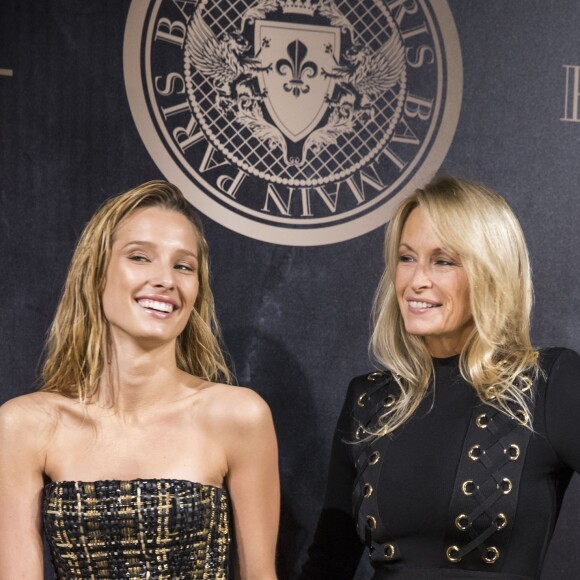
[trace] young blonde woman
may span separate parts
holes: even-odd
[[[8,401],[0,410],[0,579],[43,579],[43,527],[57,578],[229,579],[230,551],[238,578],[273,580],[279,506],[277,447],[270,412],[263,400],[251,390],[226,385],[230,376],[218,343],[218,331],[208,273],[208,247],[199,221],[180,191],[169,183],[154,180],[106,202],[88,223],[78,243],[48,340],[41,391]]]
[[[375,326],[371,342],[373,354],[384,369],[352,380],[335,434],[326,499],[302,579],[352,579],[365,546],[374,571],[373,579],[405,580],[470,579],[532,580],[539,577],[568,481],[574,471],[580,471],[580,356],[567,349],[536,350],[530,342],[529,327],[532,293],[529,261],[523,234],[515,216],[500,196],[481,185],[448,177],[438,178],[402,202],[391,222],[385,242],[386,268],[375,299]]]

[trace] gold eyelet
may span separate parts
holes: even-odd
[[[383,376],[383,372],[377,371],[368,374],[367,376],[367,380],[373,382],[374,382],[379,378]]]
[[[495,524],[498,531],[502,530],[506,527],[508,522],[507,518],[503,513],[499,513],[496,517],[494,521]]]
[[[373,451],[369,457],[369,463],[370,465],[374,465],[379,462],[380,456],[380,452],[378,451]]]
[[[394,394],[390,394],[384,399],[383,403],[383,407],[385,408],[389,408],[393,406],[396,402],[396,398]]]
[[[368,515],[366,518],[366,527],[372,530],[376,529],[376,520],[372,515]]]
[[[395,556],[395,548],[393,544],[388,543],[384,545],[384,555],[387,560],[392,560]]]
[[[511,480],[507,478],[503,478],[501,483],[497,484],[497,488],[501,488],[504,495],[506,495],[510,493],[513,487]]]
[[[518,445],[516,444],[510,444],[507,449],[504,449],[504,453],[506,453],[511,461],[515,461],[519,458],[520,454],[520,449]]]
[[[482,429],[486,428],[488,426],[489,422],[489,418],[487,414],[486,413],[482,413],[477,417],[475,422],[477,426],[478,427]]]
[[[368,498],[372,495],[373,489],[371,485],[367,483],[366,483],[363,488],[363,496],[364,498]]]
[[[496,399],[495,389],[492,385],[491,387],[487,388],[484,393],[484,398],[489,401],[494,401],[492,400]]]
[[[529,422],[529,415],[522,409],[518,409],[515,414],[518,420],[521,425],[527,425]]]
[[[493,546],[489,546],[491,547],[487,547],[486,552],[482,557],[483,561],[488,564],[492,564],[496,562],[498,559],[500,554],[498,549]]]
[[[465,532],[470,525],[467,515],[463,514],[459,514],[455,519],[455,524],[458,529]]]
[[[358,441],[363,435],[365,430],[364,429],[362,426],[359,426],[356,431],[355,436],[355,437]]]
[[[468,454],[469,458],[474,461],[480,460],[479,459],[484,452],[479,444],[476,444],[469,449]]]
[[[357,403],[359,407],[364,407],[365,403],[365,400],[367,396],[366,392],[364,393],[362,393],[358,398]]]
[[[473,480],[468,480],[462,483],[462,490],[464,494],[464,495],[469,496],[473,495],[473,494],[478,488],[478,487]]]
[[[451,546],[449,546],[446,551],[446,556],[449,561],[453,563],[457,563],[461,561],[461,558],[453,555],[454,553],[458,553],[459,551],[459,547],[455,545]]]

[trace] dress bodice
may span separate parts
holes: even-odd
[[[111,480],[90,482],[68,481],[48,483],[45,488],[43,507],[44,532],[49,546],[57,579],[145,579],[168,580],[227,579],[230,538],[230,506],[227,490],[213,486],[173,479],[137,479],[128,481]]]
[[[545,349],[540,354],[541,371],[535,381],[530,406],[531,418],[518,408],[513,419],[479,399],[473,388],[460,373],[458,357],[434,360],[434,381],[412,417],[391,435],[364,440],[365,428],[376,431],[380,415],[400,396],[400,388],[389,372],[376,372],[353,379],[334,436],[326,498],[314,540],[300,580],[352,580],[365,544],[373,567],[373,580],[415,580],[497,578],[503,580],[530,580],[540,578],[543,560],[549,545],[565,491],[573,472],[580,472],[580,449],[576,432],[580,416],[580,355],[566,349]]]

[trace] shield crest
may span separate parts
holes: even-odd
[[[254,44],[257,56],[264,63],[272,63],[272,71],[258,74],[260,90],[266,94],[264,101],[267,110],[275,124],[290,141],[297,143],[309,135],[318,125],[328,108],[327,96],[331,98],[335,83],[334,79],[324,75],[323,71],[331,71],[340,59],[340,29],[336,27],[301,24],[261,20],[255,22],[255,35]]]

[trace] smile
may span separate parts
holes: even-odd
[[[438,305],[420,301],[409,301],[408,303],[411,308],[419,309],[423,309],[430,308],[438,307]]]
[[[137,301],[139,305],[144,308],[161,312],[169,313],[173,312],[174,308],[172,304],[165,302],[158,301],[149,299],[141,299]]]

